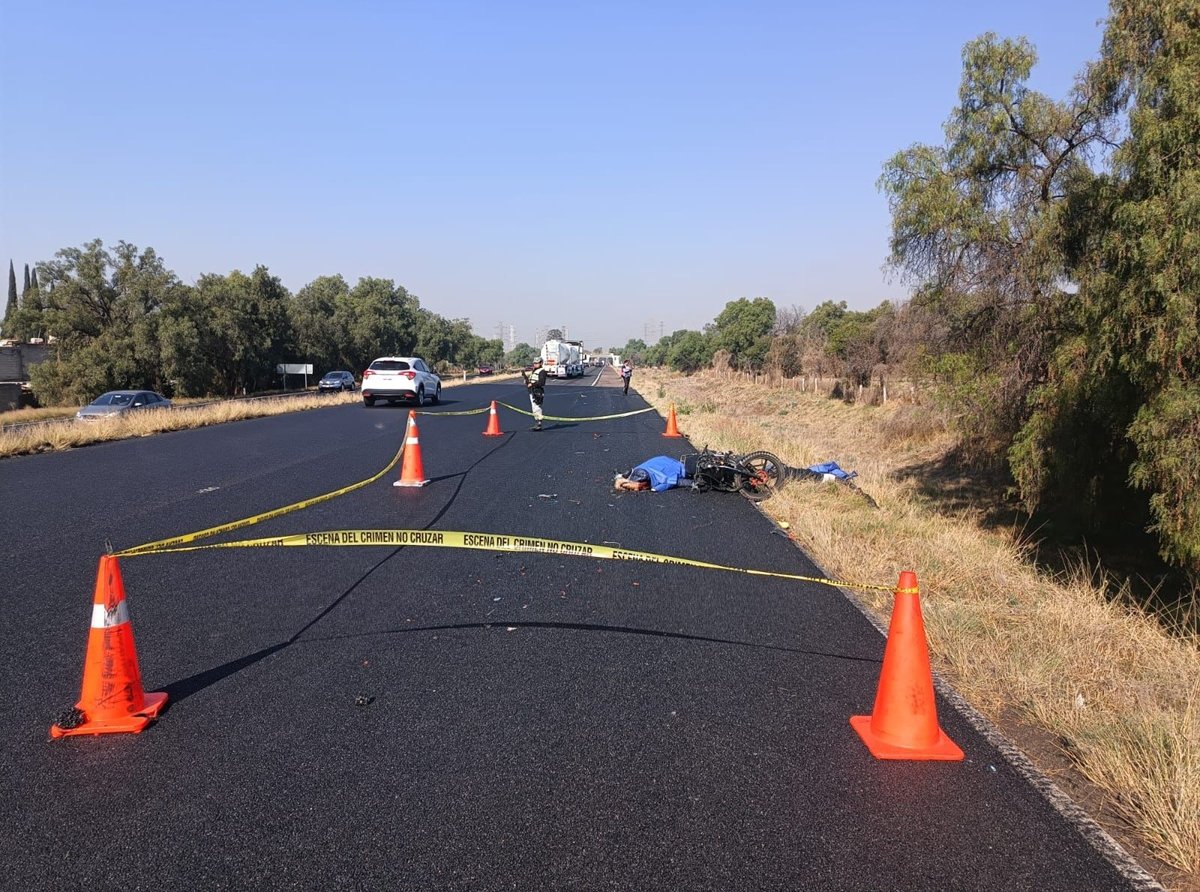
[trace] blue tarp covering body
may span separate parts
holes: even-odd
[[[847,472],[841,468],[836,462],[826,462],[810,466],[806,469],[815,473],[826,474],[831,474],[840,480],[850,479],[857,476],[857,472]]]
[[[675,487],[686,477],[684,462],[665,456],[656,456],[636,466],[631,473],[630,480],[649,479],[651,491],[660,492]],[[637,472],[644,472],[644,477]]]

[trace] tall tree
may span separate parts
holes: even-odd
[[[1148,525],[1158,537],[1164,558],[1200,569],[1200,406],[1200,154],[1200,5],[1157,0],[1112,0],[1100,59],[1090,67],[1087,83],[1111,118],[1126,124],[1127,135],[1113,154],[1111,171],[1076,197],[1077,210],[1064,229],[1063,242],[1076,260],[1076,333],[1055,352],[1048,385],[1037,394],[1035,415],[1018,444],[1018,469],[1025,490],[1069,499],[1073,492],[1112,493],[1131,483],[1146,501]],[[1091,469],[1091,480],[1064,477],[1071,443],[1086,442],[1111,461]],[[1095,506],[1105,517],[1138,517],[1137,513],[1109,498]]]
[[[15,269],[12,261],[10,258],[10,265],[7,302],[3,321],[4,325],[4,332],[6,336],[10,334],[8,330],[9,322],[12,316],[18,307],[18,297],[15,273]]]
[[[39,271],[51,288],[36,301],[23,303],[17,319],[21,330],[57,339],[55,358],[34,367],[30,380],[40,400],[48,404],[86,400],[105,390],[123,387],[153,387],[159,390],[164,384],[159,353],[158,326],[162,302],[181,285],[151,248],[142,253],[136,246],[122,241],[110,252],[99,239],[78,248],[65,248],[56,253],[55,260],[41,264]]]
[[[258,266],[250,276],[236,270],[226,275],[207,274],[200,277],[195,286],[195,303],[204,310],[190,320],[196,329],[202,355],[209,361],[214,373],[213,388],[228,395],[264,387],[276,381],[275,365],[295,360],[290,354],[293,348],[288,316],[289,294],[277,277],[271,276],[266,267]]]
[[[21,296],[23,300],[28,294],[30,290],[30,269],[27,263],[24,266],[24,277],[23,288]]]
[[[769,335],[776,322],[776,309],[771,299],[761,297],[751,300],[744,298],[729,302],[713,322],[711,333],[714,349],[728,351],[737,367],[745,369],[762,367],[769,344]]]
[[[1026,396],[1041,380],[1071,295],[1061,287],[1069,271],[1057,238],[1070,194],[1092,180],[1087,153],[1106,135],[1095,95],[1083,85],[1069,101],[1055,101],[1026,86],[1037,56],[1026,39],[1008,40],[989,33],[965,45],[959,102],[944,127],[946,140],[943,146],[916,145],[897,154],[886,165],[879,184],[888,196],[893,219],[890,263],[919,288],[914,300],[947,319],[948,342],[934,346],[941,352],[961,354],[960,366],[970,366],[974,390],[989,394],[974,403],[979,412],[961,406],[969,447],[1000,458],[1027,416]]]
[[[319,277],[300,289],[291,303],[290,312],[297,345],[298,361],[313,362],[318,370],[347,369],[360,372],[362,358],[347,352],[349,345],[343,324],[345,320],[344,314],[339,314],[339,307],[345,304],[350,290],[342,275]]]

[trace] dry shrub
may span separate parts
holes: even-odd
[[[925,441],[949,432],[948,420],[942,413],[931,411],[929,407],[907,403],[899,403],[893,410],[879,420],[880,430],[886,437],[902,441]]]

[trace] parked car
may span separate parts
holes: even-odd
[[[481,376],[491,375],[495,372],[493,366],[484,364],[486,365],[480,365],[477,369],[477,374]]]
[[[440,402],[441,380],[424,360],[418,357],[382,357],[373,361],[363,374],[361,389],[364,405],[371,408],[377,400],[385,400],[390,404],[409,400],[419,406],[425,405],[427,401],[436,404]]]
[[[322,392],[330,392],[355,391],[357,386],[354,375],[347,371],[331,371],[322,377],[318,383],[318,390]]]
[[[141,390],[117,390],[104,393],[76,413],[76,418],[82,420],[93,420],[112,417],[122,416],[135,411],[150,409],[171,408],[171,401],[157,392]]]

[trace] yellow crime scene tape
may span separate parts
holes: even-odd
[[[187,552],[232,548],[313,547],[394,547],[409,546],[464,549],[519,553],[542,553],[551,555],[670,564],[739,573],[747,575],[817,583],[838,587],[885,591],[895,591],[894,586],[842,581],[803,575],[743,568],[654,553],[594,544],[531,537],[479,532],[409,529],[360,529],[314,532],[200,545],[168,546],[118,553],[118,557]]]
[[[369,478],[315,497],[214,527],[133,547],[117,553],[120,558],[186,544],[226,532],[241,529],[322,503],[357,490],[377,481],[394,467],[402,458],[405,445],[403,441],[400,448],[387,466]],[[470,410],[450,411],[433,411],[411,410],[416,414],[432,417],[443,416],[461,416],[482,414],[490,410],[490,406]],[[609,418],[620,418],[652,411],[651,408],[609,416],[579,418],[543,416],[552,420],[575,421],[597,421]],[[527,415],[532,413],[499,401],[498,404]]]
[[[544,420],[572,422],[585,422],[600,421],[628,417],[655,411],[654,407],[650,407],[640,410],[635,410],[623,413],[603,416],[583,417],[575,417],[543,415]],[[528,416],[532,416],[533,412],[497,400],[497,405],[502,405],[509,409]]]
[[[401,529],[329,531],[198,545],[192,543],[224,533],[244,528],[316,505],[355,491],[377,481],[394,468],[401,459],[407,442],[407,437],[385,467],[370,477],[318,496],[209,528],[132,547],[115,553],[116,558],[234,548],[305,547],[417,546],[470,549],[503,552],[527,552],[586,557],[597,559],[628,560],[679,565],[864,590],[908,592],[890,586],[735,567],[648,552],[575,542],[480,532]],[[593,421],[627,417],[654,410],[650,408],[614,415],[583,418],[543,416],[554,420],[573,421]],[[452,412],[412,411],[425,416],[481,414],[490,410],[490,406],[478,409]],[[524,414],[531,413],[505,403],[497,403]]]

